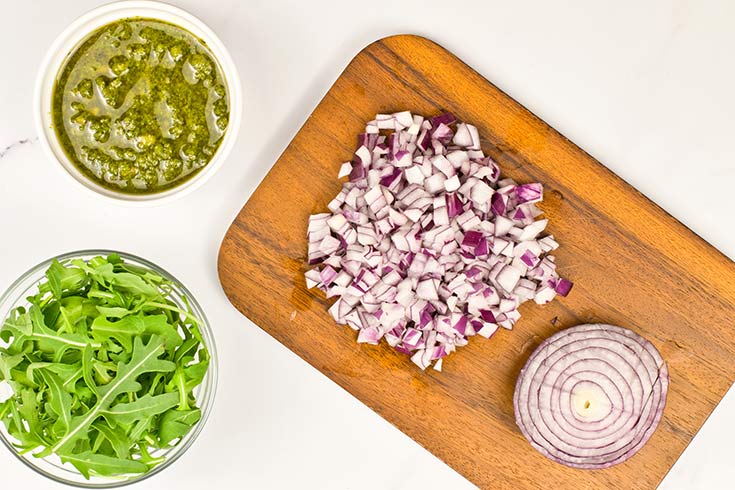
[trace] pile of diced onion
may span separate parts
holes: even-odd
[[[433,364],[440,371],[443,358],[468,342],[468,338],[477,334],[489,339],[501,326],[510,330],[520,317],[518,306],[529,299],[544,305],[558,294],[566,296],[573,283],[558,276],[552,251],[559,246],[551,235],[544,235],[547,219],[536,219],[541,213],[535,205],[543,199],[541,183],[516,184],[512,179],[501,179],[499,166],[481,151],[478,130],[472,125],[457,122],[450,112],[429,118],[402,112],[390,115],[379,114],[359,137],[353,161],[343,164],[338,177],[348,177],[340,193],[328,204],[329,212],[310,216],[308,228],[308,261],[315,267],[306,273],[307,286],[322,289],[328,297],[338,298],[329,310],[336,321],[359,331],[357,342],[376,344],[382,339],[423,369]]]

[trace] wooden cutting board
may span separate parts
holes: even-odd
[[[735,264],[552,128],[437,44],[417,36],[395,36],[375,42],[358,54],[323,99],[231,225],[220,250],[219,269],[222,285],[233,305],[256,324],[477,485],[494,489],[655,489],[735,379]],[[490,340],[477,337],[444,362],[444,372],[422,371],[386,345],[357,345],[354,331],[335,324],[326,311],[331,302],[304,286],[307,217],[323,210],[342,187],[336,176],[341,163],[350,159],[358,134],[375,114],[402,110],[431,116],[446,110],[479,127],[483,149],[499,163],[503,174],[522,182],[543,182],[546,192],[542,207],[550,221],[548,229],[562,245],[555,254],[560,273],[576,282],[572,293],[545,306],[523,304],[522,317],[513,331],[502,330]],[[514,381],[530,353],[543,339],[562,328],[589,322],[611,323],[630,328],[653,341],[668,363],[672,381],[662,422],[646,446],[629,461],[606,470],[588,471],[570,469],[545,459],[530,446],[515,426],[512,403]]]

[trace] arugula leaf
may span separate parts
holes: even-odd
[[[15,423],[8,426],[8,432],[20,442],[19,446],[23,449],[23,452],[30,451],[44,444],[43,438],[39,433],[39,419],[40,408],[36,393],[29,388],[25,388],[20,391],[19,404],[10,407]],[[28,429],[23,425],[21,420],[27,421]]]
[[[91,473],[104,476],[113,476],[123,474],[136,474],[148,472],[148,466],[142,462],[133,460],[92,453],[91,451],[82,452],[77,454],[64,451],[57,453],[63,462],[70,463],[83,475],[89,480]]]
[[[178,392],[179,402],[177,410],[184,411],[189,409],[188,394],[186,383],[186,379],[183,372],[183,370],[179,365],[176,369],[174,376],[167,386],[167,389]]]
[[[114,272],[113,264],[107,264],[96,269],[93,275],[99,278],[106,283],[114,286],[118,289],[121,289],[134,294],[139,294],[145,296],[154,297],[159,294],[158,288],[148,283],[138,275],[127,272]]]
[[[103,411],[107,409],[117,396],[124,392],[137,392],[140,388],[140,384],[135,380],[139,375],[148,372],[160,371],[165,372],[175,369],[175,365],[170,361],[162,360],[157,358],[164,352],[162,341],[158,338],[152,337],[146,346],[140,337],[136,337],[131,360],[128,364],[119,364],[115,378],[107,384],[98,388],[99,400],[87,413],[75,417],[71,420],[68,432],[51,447],[52,452],[58,452],[67,449],[78,439],[86,435],[86,430]]]
[[[83,351],[82,356],[82,367],[83,377],[85,384],[90,391],[96,396],[97,394],[97,386],[94,380],[93,375],[94,375],[92,363],[94,358],[94,353],[91,346],[87,345]]]
[[[38,401],[35,393],[30,389],[23,389],[20,394],[21,403],[18,407],[18,413],[24,417],[29,423],[30,431],[38,425],[38,418],[39,410]]]
[[[0,380],[11,380],[11,369],[15,368],[24,358],[24,354],[21,353],[13,355],[8,354],[5,349],[0,349]]]
[[[145,325],[143,321],[136,316],[128,316],[112,323],[103,316],[99,316],[92,321],[91,330],[92,336],[97,340],[103,341],[110,338],[116,339],[126,351],[131,351],[133,338],[139,336],[145,331]]]
[[[57,331],[62,332],[86,334],[87,326],[84,320],[95,317],[99,314],[96,307],[96,301],[92,299],[83,298],[79,296],[68,296],[59,301],[59,307],[60,313],[57,325],[53,326]]]
[[[187,380],[186,382],[187,387],[190,391],[202,382],[209,368],[209,360],[207,359],[187,366],[182,369]]]
[[[115,454],[119,458],[128,459],[130,456],[131,441],[128,437],[124,429],[120,427],[113,427],[104,419],[99,419],[91,426],[96,430],[106,439],[111,446]]]
[[[72,333],[75,329],[75,325],[70,314],[68,310],[59,303],[59,315],[57,319],[57,323],[55,326],[57,331],[60,332]]]
[[[81,365],[80,363],[66,363],[44,362],[30,362],[26,368],[26,375],[29,380],[36,382],[35,371],[39,369],[46,369],[59,376],[61,382],[67,391],[73,391],[73,383],[82,376]]]
[[[162,418],[159,434],[159,440],[162,446],[165,446],[187,434],[191,429],[201,418],[201,411],[197,409],[183,411],[173,410],[165,413]]]
[[[61,299],[62,295],[62,283],[61,279],[64,269],[58,261],[59,260],[54,259],[45,274],[48,280],[48,285],[51,292],[53,296],[57,299]]]
[[[197,351],[199,347],[200,343],[197,339],[193,338],[189,338],[182,343],[182,344],[176,351],[174,358],[175,362],[179,363],[186,357],[193,356]]]
[[[64,433],[68,432],[71,422],[71,412],[72,396],[64,389],[63,384],[56,375],[43,369],[41,372],[44,379],[50,389],[49,394],[50,399],[49,404],[51,409],[55,414]]]
[[[145,334],[146,333],[157,335],[163,337],[165,346],[167,350],[172,350],[181,345],[183,341],[176,328],[168,322],[166,315],[162,315],[150,315],[142,316]]]
[[[125,317],[133,313],[128,309],[123,307],[111,306],[96,306],[97,310],[103,315],[107,318],[113,318],[117,319]]]
[[[77,334],[68,334],[60,333],[46,326],[43,314],[38,306],[32,305],[29,310],[28,314],[30,318],[32,326],[32,332],[28,337],[37,341],[38,349],[44,352],[51,352],[55,354],[55,358],[60,358],[67,349],[71,348],[82,349],[88,344],[99,347],[101,345],[90,341],[87,337]]]
[[[9,352],[14,347],[18,349],[33,332],[33,327],[29,315],[22,307],[12,311],[8,318],[6,319],[0,332],[0,337],[3,341],[8,342],[13,339],[12,345],[8,348]]]
[[[8,399],[2,402],[0,402],[0,421],[1,421],[7,425],[8,425],[7,420],[7,415],[10,411],[10,405],[15,401],[11,398]]]
[[[163,413],[179,404],[179,398],[177,393],[167,393],[155,396],[148,394],[130,403],[120,403],[103,412],[106,419],[116,424],[131,425],[139,420]]]
[[[206,376],[210,360],[187,299],[172,301],[173,284],[158,274],[143,267],[127,264],[115,254],[105,257],[52,263],[36,295],[27,298],[28,303],[11,311],[0,327],[0,338],[5,344],[0,350],[0,381],[6,382],[13,391],[11,397],[0,403],[0,418],[17,449],[41,458],[55,453],[88,478],[92,475],[120,475],[146,472],[164,460],[157,451],[178,442],[202,418],[193,392]]]

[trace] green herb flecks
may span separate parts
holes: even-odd
[[[73,164],[89,178],[104,187],[130,194],[151,194],[177,186],[194,176],[209,163],[220,145],[228,126],[230,106],[222,69],[206,43],[181,27],[155,19],[125,18],[103,26],[90,34],[68,57],[57,76],[52,98],[52,121],[60,145]],[[58,293],[60,285],[50,278],[49,286],[53,293]]]

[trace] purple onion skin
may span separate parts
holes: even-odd
[[[433,128],[435,128],[441,124],[445,124],[445,125],[449,126],[453,124],[457,121],[456,117],[450,112],[446,112],[437,116],[430,118],[430,122]]]
[[[566,297],[572,289],[573,285],[571,281],[561,278],[557,283],[555,287],[555,291],[560,295]]]
[[[352,171],[349,176],[349,181],[352,182],[358,181],[365,178],[366,174],[365,168],[363,166],[360,162],[352,161]]]

